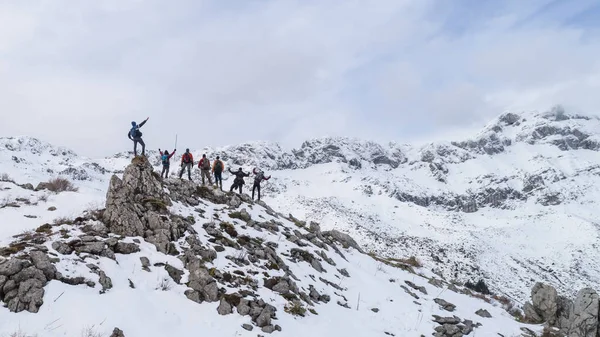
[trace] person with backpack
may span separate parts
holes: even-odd
[[[254,195],[256,188],[258,191],[258,197],[257,201],[260,201],[260,184],[263,180],[268,181],[271,177],[272,176],[266,177],[265,177],[264,173],[261,169],[257,171],[254,167],[253,172],[255,175],[254,182],[252,190],[252,200],[254,200]]]
[[[182,179],[182,175],[187,167],[189,181],[192,181],[191,174],[191,170],[193,166],[193,157],[188,148],[184,154],[182,155],[181,166],[181,170],[179,174],[179,178]]]
[[[161,173],[161,177],[162,179],[164,174],[164,178],[168,178],[169,171],[170,165],[170,159],[172,158],[176,151],[176,149],[175,148],[171,154],[170,155],[166,149],[163,153],[159,148],[159,153],[161,153],[161,160],[163,168]]]
[[[246,177],[250,176],[250,173],[247,173],[243,172],[241,167],[240,167],[237,172],[233,172],[230,168],[228,171],[233,175],[236,177],[230,189],[231,193],[235,188],[239,188],[239,193],[242,194],[242,188],[245,183],[244,181],[244,177]]]
[[[206,158],[206,154],[203,154],[203,155],[202,159],[198,162],[198,167],[201,171],[202,185],[205,185],[205,176],[209,183],[211,186],[212,184],[212,180],[210,172],[211,168],[210,162],[208,158]]]
[[[212,169],[215,179],[215,184],[220,187],[221,191],[222,189],[222,173],[224,169],[224,165],[219,156],[217,156],[216,159],[213,164]]]
[[[149,117],[148,118],[139,124],[138,124],[134,121],[131,122],[132,126],[128,134],[129,139],[133,141],[134,143],[134,156],[137,156],[137,144],[140,143],[142,147],[142,156],[145,156],[145,144],[143,140],[142,139],[142,133],[139,129],[148,121]]]

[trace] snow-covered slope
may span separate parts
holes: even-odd
[[[600,268],[594,262],[598,257],[598,212],[600,160],[600,121],[596,117],[571,115],[557,108],[547,112],[505,113],[491,122],[471,139],[450,141],[419,146],[392,143],[384,144],[349,138],[325,138],[306,141],[297,149],[289,151],[274,143],[259,142],[193,151],[196,160],[205,152],[212,160],[219,154],[230,168],[242,167],[248,171],[258,166],[274,177],[263,185],[263,198],[276,210],[321,223],[323,229],[336,229],[351,234],[366,250],[392,257],[417,256],[427,268],[447,278],[462,281],[484,279],[492,289],[523,301],[536,281],[544,281],[569,294],[584,286],[600,287]],[[69,151],[25,137],[0,140],[0,173],[7,172],[17,183],[38,182],[60,174],[71,177],[81,189],[76,200],[50,195],[50,203],[67,202],[74,213],[102,201],[111,173],[120,173],[129,162],[130,152],[98,160],[82,158]],[[24,209],[2,209],[14,219],[23,216]],[[155,150],[148,155],[158,171],[160,164]],[[228,188],[232,180],[226,172],[224,187]],[[174,162],[171,174],[175,175],[178,167]],[[30,192],[37,198],[45,192]],[[49,215],[40,211],[38,215],[44,219]],[[199,180],[197,168],[193,179]],[[250,178],[245,189],[252,187]]]
[[[83,336],[148,336],[253,336],[273,333],[283,336],[433,336],[491,335],[518,336],[527,325],[519,323],[502,308],[501,303],[491,298],[468,296],[469,291],[443,281],[424,268],[414,268],[401,261],[375,258],[363,253],[353,240],[341,233],[322,231],[316,223],[308,224],[276,212],[264,203],[254,203],[245,195],[228,194],[175,179],[162,182],[145,161],[136,159],[121,175],[111,177],[104,207],[83,212],[75,218],[62,218],[46,224],[38,220],[38,228],[25,221],[3,222],[3,235],[21,230],[8,247],[0,250],[9,259],[0,261],[0,297],[6,307],[0,309],[0,335],[19,336]],[[57,208],[74,209],[78,204],[58,203],[56,198],[63,194],[73,200],[93,190],[62,192],[46,201],[24,184],[3,181],[1,194],[20,193],[21,199],[30,198],[29,204],[19,200],[22,214],[52,212],[46,207],[53,203]],[[80,187],[100,183],[91,179],[76,182]],[[4,216],[9,207],[0,209],[0,216]],[[528,326],[534,332],[542,329],[538,326]]]

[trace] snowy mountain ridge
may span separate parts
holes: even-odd
[[[536,281],[545,281],[570,294],[584,286],[600,287],[600,268],[591,263],[597,258],[598,233],[596,203],[600,194],[598,190],[600,166],[600,120],[596,117],[567,114],[560,107],[547,112],[505,113],[492,121],[471,139],[427,144],[423,146],[393,143],[383,144],[351,138],[334,137],[308,140],[297,149],[286,151],[277,143],[259,142],[193,151],[195,159],[206,153],[211,160],[220,155],[227,167],[262,168],[274,177],[263,188],[264,199],[275,209],[288,211],[296,216],[319,222],[325,229],[337,229],[352,234],[366,250],[389,256],[417,256],[429,268],[449,279],[463,281],[485,279],[492,288],[519,300],[527,299],[529,290]],[[99,192],[104,191],[111,173],[121,173],[132,154],[125,152],[104,159],[92,160],[27,137],[0,139],[0,173],[6,172],[19,183],[42,181],[57,175],[68,176],[84,188]],[[157,170],[160,164],[157,151],[148,151],[148,157]],[[78,207],[101,202],[99,196]],[[172,176],[178,165],[172,164]]]

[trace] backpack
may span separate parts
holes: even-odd
[[[129,134],[130,134],[132,138],[138,138],[142,136],[142,132],[139,130],[138,126],[134,126],[136,127],[132,127]]]
[[[202,161],[201,168],[205,170],[209,170],[210,168],[210,162],[207,158],[203,158]]]
[[[161,156],[163,166],[164,165],[168,165],[169,163],[169,156],[165,154]]]
[[[184,153],[183,158],[183,162],[186,163],[190,163],[191,161],[191,157],[189,153]]]
[[[260,171],[256,174],[255,181],[255,182],[260,183],[264,176],[264,173],[261,171]]]
[[[215,168],[213,169],[217,172],[222,172],[223,170],[223,163],[219,160],[215,163]]]

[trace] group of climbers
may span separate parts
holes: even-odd
[[[210,185],[213,185],[212,178],[214,175],[215,185],[223,190],[222,176],[225,166],[218,155],[212,165],[205,153],[198,163],[198,167],[201,173],[202,185],[205,185],[207,180]],[[145,156],[145,144],[142,138],[142,133],[138,130],[150,119],[149,118],[138,124],[134,121],[128,135],[129,139],[134,142],[134,155],[137,156],[137,143],[141,144],[142,148],[142,156]],[[188,175],[188,179],[192,182],[191,171],[194,164],[194,158],[188,147],[181,158],[181,169],[178,176],[181,180],[186,168]],[[228,170],[235,178],[230,188],[230,193],[239,188],[239,193],[242,194],[242,188],[245,183],[244,178],[250,176],[250,173],[244,173],[241,167],[237,171],[233,171],[229,168]],[[170,167],[170,161],[176,152],[176,148],[170,153],[166,150],[159,150],[162,166],[161,178],[168,178]],[[254,168],[252,172],[255,175],[252,190],[252,199],[254,200],[255,191],[257,191],[258,200],[260,200],[260,182],[269,180],[272,176],[266,177],[263,171]]]

